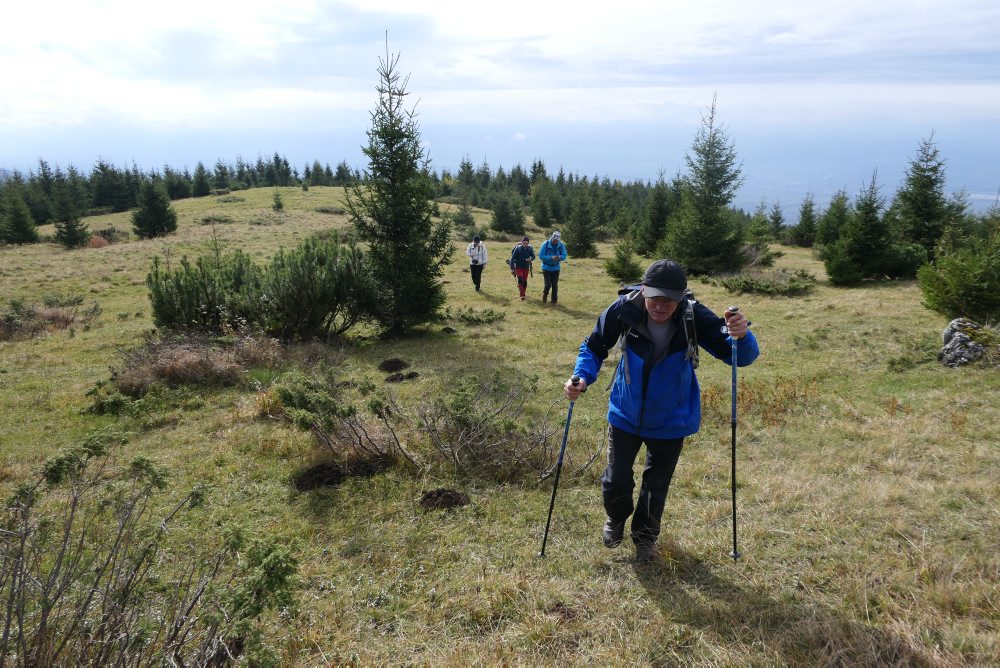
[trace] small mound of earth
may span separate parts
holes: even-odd
[[[561,602],[557,602],[546,610],[546,613],[557,617],[564,621],[571,621],[575,619],[579,616],[579,612],[573,608]]]
[[[341,484],[346,476],[346,472],[336,463],[326,462],[311,466],[296,473],[292,479],[292,484],[297,491],[308,491],[324,487],[332,487]]]
[[[455,328],[448,326],[444,326],[441,331],[444,333],[449,334],[456,334],[457,330]]]
[[[448,509],[467,505],[471,502],[469,496],[461,492],[444,488],[441,488],[424,493],[420,501],[420,505],[426,509]]]
[[[334,462],[322,462],[308,467],[296,473],[291,480],[295,489],[301,492],[313,490],[325,487],[335,487],[341,485],[346,478],[353,477],[371,477],[388,469],[392,463],[389,459],[376,459],[369,460],[361,459],[352,462],[346,467]]]
[[[379,370],[385,372],[397,372],[403,369],[409,368],[410,364],[398,358],[391,358],[381,362],[378,367]]]
[[[385,382],[396,383],[415,378],[419,376],[419,372],[412,371],[405,374],[399,373],[392,374],[385,378]]]

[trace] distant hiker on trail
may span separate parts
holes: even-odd
[[[480,291],[482,271],[487,261],[487,250],[484,244],[482,244],[479,236],[474,236],[472,241],[468,246],[466,252],[470,259],[470,269],[472,280],[475,286],[475,291]]]
[[[519,244],[514,247],[512,251],[509,263],[511,268],[511,274],[516,276],[521,301],[525,300],[527,281],[531,267],[531,263],[535,258],[535,254],[533,249],[529,244],[529,238],[525,235]]]
[[[560,262],[567,259],[566,245],[561,242],[561,235],[559,231],[554,231],[550,238],[543,243],[539,251],[539,258],[541,258],[544,283],[542,302],[546,303],[550,289],[552,296],[551,304],[555,305],[558,301],[558,284],[560,269]]]
[[[607,467],[602,476],[603,503],[608,517],[601,533],[605,547],[614,548],[622,542],[626,521],[632,515],[631,536],[639,561],[653,558],[668,490],[685,438],[697,432],[701,421],[700,390],[695,374],[699,346],[725,363],[731,363],[733,339],[736,344],[738,366],[750,365],[759,355],[758,344],[743,313],[727,311],[723,319],[692,298],[683,269],[671,260],[659,260],[648,266],[641,284],[620,289],[619,298],[600,315],[590,336],[581,343],[573,374],[581,379],[576,386],[569,380],[564,384],[565,396],[572,401],[596,381],[600,369],[610,350],[621,341],[622,352],[610,394],[608,420],[610,424]],[[633,463],[643,442],[646,446],[646,460],[637,504],[633,504]]]

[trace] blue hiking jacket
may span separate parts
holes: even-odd
[[[542,261],[542,267],[543,271],[560,271],[560,262],[568,258],[565,244],[561,242],[552,242],[551,238],[544,242],[540,248],[538,256]]]
[[[682,301],[672,319],[676,327],[665,357],[652,364],[653,344],[647,327],[644,301],[636,286],[632,286],[600,315],[591,334],[581,343],[574,371],[591,386],[596,380],[602,364],[624,333],[624,348],[611,391],[608,415],[609,423],[631,434],[658,439],[672,439],[690,436],[699,430],[701,418],[700,389],[690,357],[683,319],[686,308]],[[720,330],[726,321],[695,301],[692,306],[697,345],[718,359],[731,364],[731,338]],[[759,347],[754,335],[748,331],[745,337],[737,341],[737,362],[740,367],[750,365],[759,356]]]

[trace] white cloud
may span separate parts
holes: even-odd
[[[853,126],[927,128],[1000,122],[1000,5],[993,0],[883,0],[842,0],[835,5],[787,0],[646,0],[621,2],[518,0],[487,4],[458,0],[274,0],[142,2],[131,0],[35,0],[7,3],[0,26],[0,65],[4,88],[0,100],[0,147],[41,143],[51,128],[72,127],[84,142],[89,128],[118,122],[164,132],[238,130],[250,137],[271,136],[277,126],[303,127],[316,118],[363,133],[375,96],[375,69],[388,31],[389,50],[401,52],[400,71],[412,74],[409,88],[424,124],[474,127],[486,147],[511,144],[521,150],[541,150],[539,126],[570,131],[596,124],[629,128],[673,127],[689,138],[707,104],[717,93],[720,117],[739,140],[760,133],[850,133]],[[109,152],[113,147],[94,145],[93,155]],[[478,155],[484,147],[469,145],[463,150]],[[566,151],[581,150],[578,136]],[[26,149],[30,161],[38,152]]]

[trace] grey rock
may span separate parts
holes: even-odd
[[[967,332],[979,329],[983,326],[966,318],[958,318],[951,321],[943,332],[944,345],[938,355],[939,361],[950,367],[956,367],[973,362],[981,358],[986,350],[982,345],[972,340]]]

